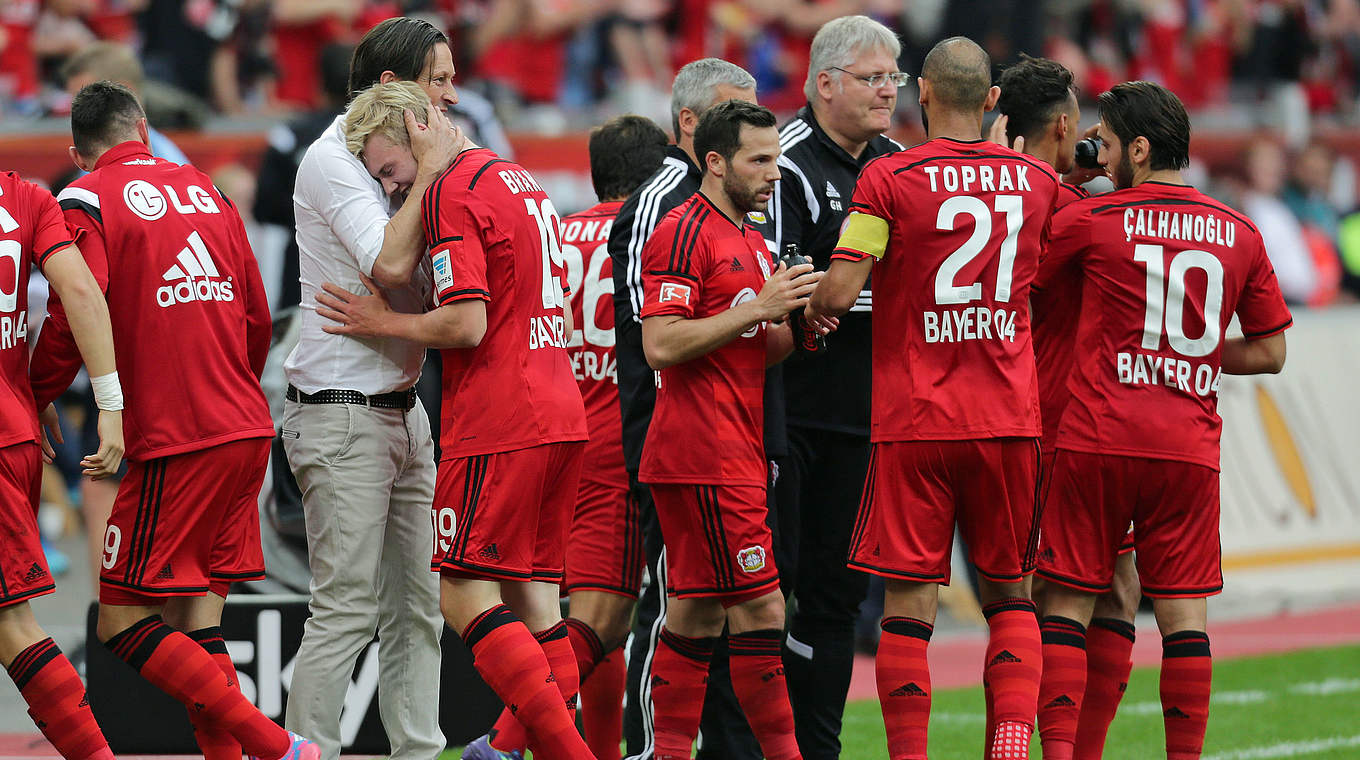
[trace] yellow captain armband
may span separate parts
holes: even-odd
[[[889,225],[887,220],[868,214],[857,212],[851,212],[843,225],[836,248],[858,251],[881,260],[885,253],[889,235]]]

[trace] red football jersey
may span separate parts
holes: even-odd
[[[607,249],[612,223],[622,205],[621,201],[603,203],[562,219],[562,246],[575,328],[567,343],[573,370],[584,402],[590,441],[587,447],[582,478],[626,487],[628,480],[622,449],[622,432],[615,351],[612,261]]]
[[[861,172],[850,210],[888,220],[889,236],[885,254],[872,271],[876,296],[873,318],[872,440],[877,442],[911,440],[951,440],[1040,435],[1036,373],[1029,323],[1028,293],[1061,181],[1049,165],[991,142],[935,138],[918,146],[873,160]],[[840,245],[832,257],[860,261],[870,253]]]
[[[1282,331],[1293,323],[1257,230],[1247,218],[1189,186],[1145,182],[1135,187],[1072,203],[1055,216],[1053,232],[1035,287],[1048,291],[1051,277],[1073,262],[1082,270],[1082,307],[1075,346],[1076,368],[1067,385],[1072,395],[1059,424],[1057,447],[1092,453],[1172,459],[1218,468],[1221,420],[1216,412],[1222,339],[1235,312],[1247,338],[1262,338]]]
[[[639,479],[648,483],[681,483],[765,486],[767,466],[763,446],[763,398],[766,361],[766,326],[762,322],[709,354],[658,371],[655,409],[644,444]],[[750,225],[736,225],[699,192],[663,217],[646,242],[642,258],[644,301],[641,318],[675,314],[692,320],[709,317],[756,298],[773,268],[763,236]]]
[[[1081,311],[1081,272],[1076,266],[1070,265],[1050,275],[1046,289],[1031,289],[1032,331],[1039,384],[1039,393],[1042,429],[1042,450],[1047,453],[1052,451],[1061,414],[1071,396],[1066,386],[1068,377],[1073,370],[1076,328]],[[1060,188],[1055,211],[1075,201],[1089,197],[1089,193],[1080,187],[1065,183]]]
[[[233,440],[274,435],[274,427],[259,381],[270,342],[272,326],[266,295],[239,213],[200,170],[152,157],[143,143],[133,141],[114,146],[99,159],[93,172],[76,180],[57,196],[68,224],[109,305],[118,370],[125,398],[124,435],[128,459],[137,461],[200,450]],[[31,380],[38,403],[48,403],[69,385],[81,363],[61,305],[53,300],[34,354]]]
[[[13,172],[0,173],[0,448],[22,442],[38,442],[39,434],[35,403],[28,378],[29,359],[27,299],[30,265],[42,266],[49,256],[71,245],[71,238],[55,199],[48,191],[22,179]]]
[[[435,279],[435,297],[439,306],[470,299],[486,300],[487,331],[477,348],[443,350],[441,459],[468,457],[552,443],[587,440],[584,409],[565,348],[564,294],[567,286],[560,244],[560,219],[547,195],[525,169],[483,148],[463,152],[422,198],[422,210]]]

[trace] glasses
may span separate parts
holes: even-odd
[[[830,68],[847,74],[867,84],[872,88],[880,88],[889,83],[896,88],[900,88],[906,85],[910,79],[909,73],[901,72],[880,73],[869,76],[860,75],[837,66],[831,66]]]

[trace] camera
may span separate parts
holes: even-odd
[[[1086,138],[1077,142],[1075,148],[1075,162],[1078,167],[1086,169],[1094,169],[1099,167],[1098,159],[1099,145],[1098,141],[1094,138]]]

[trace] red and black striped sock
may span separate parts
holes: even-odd
[[[779,629],[764,629],[729,635],[730,671],[734,692],[765,757],[769,760],[802,760],[794,733],[794,721],[781,656],[783,631]]]
[[[576,618],[568,617],[562,621],[566,627],[571,645],[575,656],[580,682],[584,685],[594,669],[605,657],[604,646],[599,636],[590,625]]]
[[[893,616],[884,618],[881,623],[882,633],[876,656],[875,675],[887,737],[890,760],[924,760],[927,756],[927,732],[931,707],[932,691],[927,649],[933,630],[933,625],[917,619]]]
[[[1133,623],[1113,618],[1094,618],[1086,635],[1087,669],[1086,686],[1077,728],[1074,756],[1074,760],[1100,760],[1103,754],[1106,737],[1126,688],[1132,665],[1131,654],[1135,638],[1135,629]]]
[[[983,611],[989,626],[989,640],[985,658],[984,676],[993,689],[995,734],[988,757],[992,760],[1005,760],[1010,757],[1027,757],[1027,741],[1020,740],[1021,734],[1026,740],[1032,731],[1038,706],[1039,685],[1042,669],[1042,650],[1035,603],[1028,599],[1015,598],[996,601],[984,606]],[[1021,743],[1025,745],[1024,754],[1018,754]]]
[[[589,678],[584,679],[581,686],[581,708],[583,732],[586,742],[598,760],[621,760],[620,745],[622,737],[623,702],[626,685],[626,663],[622,646],[608,654],[596,664]]]
[[[29,707],[29,714],[38,728],[66,760],[114,760],[105,738],[91,713],[84,685],[79,676],[52,639],[46,638],[21,651],[7,666],[8,673]]]
[[[1045,760],[1072,760],[1078,721],[1086,682],[1086,629],[1078,621],[1058,616],[1046,616],[1040,623],[1043,663],[1039,695],[1038,724]]]
[[[502,604],[491,608],[476,617],[460,635],[474,656],[474,666],[512,714],[521,719],[529,734],[529,743],[540,748],[546,758],[591,758],[589,751],[568,714],[562,693],[557,685],[542,646],[508,607]]]
[[[1167,756],[1168,760],[1194,760],[1200,757],[1208,718],[1212,673],[1212,662],[1209,639],[1206,633],[1199,631],[1179,631],[1163,638],[1163,652],[1160,679],[1160,694],[1164,717]]]
[[[577,675],[576,657],[563,620],[553,626],[533,635],[540,645],[549,664],[553,679],[564,698],[571,720],[575,721],[577,700],[580,679]],[[524,751],[528,744],[528,731],[516,717],[506,708],[498,718],[490,733],[490,743],[493,748],[503,751]]]
[[[206,760],[236,760],[242,756],[241,744],[228,732],[223,730],[200,713],[189,709],[188,714],[195,733],[195,739]],[[236,671],[232,662],[220,627],[215,626],[190,632],[185,634],[211,656],[228,680],[230,686],[237,688]]]
[[[290,748],[291,740],[287,732],[261,713],[230,684],[216,661],[193,640],[165,624],[158,615],[146,618],[106,641],[105,645],[113,654],[129,664],[151,683],[186,706],[191,714],[200,713],[236,739],[247,754],[272,759],[281,758]]]
[[[685,638],[663,627],[652,665],[651,693],[653,705],[654,753],[655,760],[689,760],[693,743],[698,733],[706,689],[709,664],[717,638]]]

